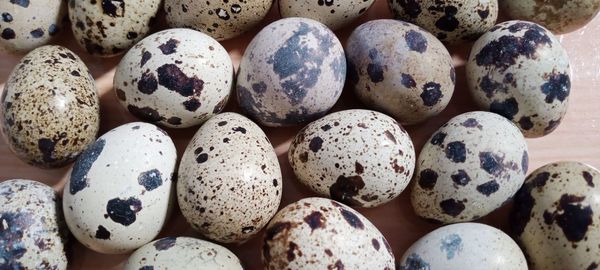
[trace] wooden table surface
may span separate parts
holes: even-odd
[[[562,160],[576,160],[600,168],[600,78],[600,15],[589,24],[576,32],[558,37],[570,56],[572,71],[572,86],[569,110],[562,123],[556,131],[545,137],[527,140],[530,151],[530,171],[547,163]],[[409,202],[408,189],[396,199],[382,206],[372,209],[357,209],[376,225],[389,241],[397,260],[412,243],[425,234],[439,226],[422,220],[414,214]],[[101,105],[101,122],[100,135],[113,128],[137,120],[119,105],[112,87],[112,78],[120,57],[108,59],[93,58],[76,46],[70,31],[63,31],[55,42],[76,52],[88,66],[97,82]],[[426,140],[441,125],[455,115],[476,109],[466,87],[464,61],[470,48],[468,44],[450,49],[455,61],[458,80],[452,101],[443,113],[420,125],[407,127],[418,153]],[[18,178],[42,181],[61,193],[70,167],[51,170],[42,170],[23,163],[11,153],[3,139],[0,143],[0,181]],[[280,208],[304,197],[315,195],[296,180],[287,158],[287,150],[292,138],[301,127],[287,128],[265,128],[279,158],[283,176],[283,196]],[[120,269],[128,255],[104,255],[88,250],[72,238],[68,249],[69,269]],[[227,245],[242,261],[247,269],[262,269],[260,258],[262,234],[241,245]],[[246,46],[259,28],[279,18],[275,3],[268,17],[255,31],[223,43],[237,67]],[[343,43],[354,28],[364,21],[391,17],[385,0],[377,0],[373,7],[355,23],[336,32]],[[160,236],[191,236],[201,238],[186,222],[179,212],[175,212]],[[197,127],[180,130],[171,129],[167,131],[175,142],[180,157]],[[0,91],[20,57],[0,54]],[[480,222],[491,224],[506,231],[509,204],[484,218]],[[363,107],[349,89],[345,89],[334,110]],[[239,111],[231,98],[225,111]]]

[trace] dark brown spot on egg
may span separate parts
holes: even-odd
[[[488,197],[492,194],[499,190],[500,187],[496,180],[492,180],[477,186],[476,189],[478,192]]]
[[[347,177],[340,174],[335,183],[329,188],[331,198],[352,206],[359,206],[362,204],[353,198],[354,196],[358,195],[359,191],[365,187],[365,184],[361,176],[351,176]]]
[[[587,171],[583,171],[582,174],[583,177],[589,187],[595,187],[594,183],[593,182],[593,176]]]
[[[343,217],[347,222],[348,224],[354,228],[359,229],[364,229],[364,225],[360,218],[356,215],[350,211],[344,208],[340,208],[340,211]]]
[[[187,97],[194,95],[198,96],[200,95],[204,85],[204,81],[200,79],[195,76],[189,77],[183,73],[183,71],[173,64],[165,64],[157,69],[158,76],[158,80],[159,84],[165,87],[170,90],[178,93],[182,96]]]
[[[164,55],[169,55],[175,53],[180,42],[178,40],[170,38],[166,43],[162,44],[158,47]]]
[[[312,152],[316,153],[317,152],[321,149],[323,142],[323,141],[319,136],[312,138],[309,144],[309,148]]]
[[[176,238],[174,237],[165,237],[167,238],[163,238],[157,241],[153,244],[156,250],[158,251],[162,251],[167,250],[175,246],[176,242]]]
[[[315,211],[314,211],[303,219],[310,227],[312,232],[313,231],[319,228],[323,228],[324,226],[325,219],[321,212]]]
[[[138,82],[138,90],[143,93],[149,95],[153,93],[157,90],[158,84],[157,80],[154,74],[150,70],[146,70],[142,75],[139,81]]]

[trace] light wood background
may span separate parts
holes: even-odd
[[[530,171],[552,161],[573,160],[584,162],[596,167],[600,167],[600,93],[600,15],[588,25],[578,31],[559,37],[570,57],[572,68],[572,88],[569,110],[563,122],[556,131],[546,137],[528,140],[530,152]],[[420,219],[414,214],[409,202],[409,192],[405,191],[400,197],[385,205],[372,209],[358,209],[383,232],[392,247],[397,260],[410,245],[420,237],[439,226]],[[57,44],[63,45],[76,52],[87,64],[96,80],[101,102],[101,134],[124,123],[135,121],[134,117],[119,105],[112,88],[112,80],[119,57],[109,59],[93,58],[78,48],[69,30],[63,31],[56,40]],[[436,129],[453,116],[463,112],[475,110],[473,103],[466,89],[464,61],[470,47],[468,43],[450,50],[455,60],[458,79],[454,95],[448,108],[440,115],[423,124],[406,128],[414,141],[418,153],[426,140]],[[0,143],[0,181],[17,178],[37,180],[52,186],[61,193],[70,166],[61,169],[43,170],[24,164],[11,153],[3,139]],[[281,207],[297,200],[314,194],[297,182],[288,162],[287,151],[292,138],[301,127],[288,128],[269,128],[265,129],[278,155],[283,175],[283,196]],[[70,269],[120,269],[127,255],[102,255],[86,249],[73,238],[68,248]],[[244,263],[246,269],[262,269],[260,258],[262,239],[261,235],[241,245],[227,245]],[[279,17],[275,3],[269,16],[257,30],[223,43],[237,67],[246,46],[258,30]],[[356,22],[337,33],[343,43],[357,25],[368,20],[392,17],[384,0],[377,0],[374,6]],[[202,238],[189,227],[179,212],[176,211],[160,236],[187,236]],[[175,142],[180,156],[197,128],[179,130],[167,130]],[[0,91],[20,56],[0,55]],[[494,225],[506,231],[508,205],[479,221]],[[346,89],[333,110],[363,107],[354,97],[350,89]],[[238,111],[235,102],[230,102],[225,111]]]

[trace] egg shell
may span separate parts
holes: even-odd
[[[102,136],[77,159],[65,185],[63,195],[63,209],[68,227],[76,238],[85,246],[97,252],[108,254],[121,254],[129,252],[149,242],[156,237],[169,217],[172,206],[174,189],[173,176],[177,157],[174,144],[166,133],[154,125],[138,122],[133,122],[113,129]]]
[[[391,115],[404,125],[416,124],[442,112],[449,102],[453,93],[455,85],[455,72],[452,60],[448,51],[438,39],[418,26],[403,22],[387,19],[369,21],[359,26],[348,38],[346,49],[348,65],[349,84],[353,89],[358,98],[368,107],[379,110]]]
[[[272,270],[287,269],[291,270],[302,269],[384,269],[389,270],[394,269],[394,256],[385,238],[369,220],[356,211],[347,206],[332,200],[323,198],[306,198],[282,208],[269,224],[265,232],[262,257],[265,269]]]
[[[143,246],[132,254],[125,263],[124,270],[141,270],[164,269],[177,269],[182,270],[203,269],[226,270],[244,270],[237,256],[226,248],[210,242],[198,239],[187,237],[166,237],[147,244]]]
[[[301,182],[322,196],[326,196],[351,206],[374,207],[387,202],[395,198],[405,189],[413,175],[415,163],[415,150],[409,135],[394,119],[381,113],[365,110],[347,110],[330,114],[318,120],[311,123],[299,132],[293,140],[288,153],[290,163],[296,175]]]
[[[55,35],[62,29],[63,21],[67,14],[66,1],[60,0],[39,0],[33,1],[27,0],[0,1],[0,52],[17,54],[22,53],[26,53],[36,48],[44,45],[50,42]]]
[[[224,113],[215,116],[202,125],[188,145],[180,162],[177,189],[178,201],[183,215],[193,228],[209,239],[225,243],[239,243],[248,240],[265,226],[278,209],[282,193],[282,176],[276,153],[265,134],[257,125],[242,115],[234,113]]]
[[[142,120],[173,128],[183,128],[200,124],[222,110],[226,104],[230,93],[233,87],[233,64],[227,52],[217,41],[206,35],[197,31],[182,28],[165,30],[152,35],[144,39],[127,52],[117,67],[114,79],[114,86],[117,97],[122,105],[130,112]]]
[[[515,125],[499,115],[487,112],[467,112],[451,119],[433,134],[423,147],[417,161],[416,175],[411,194],[411,201],[416,214],[422,217],[445,223],[452,223],[470,221],[485,216],[511,199],[523,183],[528,166],[528,155],[526,141]]]
[[[515,202],[510,217],[511,227],[521,243],[533,269],[597,269],[600,264],[600,216],[600,171],[590,166],[579,162],[569,161],[564,161],[545,165],[531,173],[515,197]]]
[[[10,75],[0,98],[0,126],[11,150],[19,159],[32,165],[44,168],[61,167],[72,161],[95,140],[99,127],[100,118],[99,113],[99,101],[94,79],[85,65],[78,56],[66,48],[58,46],[44,46],[34,50],[21,59]]]
[[[420,269],[452,269],[475,270],[479,269],[500,270],[528,270],[527,263],[525,257],[517,244],[505,233],[497,229],[487,225],[475,223],[460,223],[445,226],[437,229],[422,237],[407,250],[400,261],[399,270]]]
[[[281,16],[285,18],[290,17],[304,17],[319,21],[331,29],[336,30],[346,26],[366,12],[375,1],[373,0],[323,0],[318,1],[306,0],[279,0],[279,9]]]
[[[0,269],[46,269],[67,270],[67,258],[65,254],[65,247],[68,236],[68,231],[65,226],[60,205],[60,199],[51,187],[41,183],[29,180],[17,179],[0,182]]]
[[[326,114],[339,98],[343,89],[346,73],[346,62],[342,46],[334,33],[321,23],[310,19],[302,18],[286,18],[271,23],[258,33],[248,46],[241,61],[237,77],[237,96],[240,107],[249,115],[263,125],[270,126],[290,126],[309,122],[317,119]]]
[[[218,40],[227,40],[238,36],[254,28],[265,18],[272,6],[274,0],[251,0],[229,1],[206,1],[184,0],[165,0],[164,8],[166,13],[166,21],[172,28],[181,27],[191,28],[205,33]]]
[[[549,31],[534,23],[522,21],[509,21],[497,25],[475,42],[466,65],[467,82],[470,91],[477,105],[483,110],[487,110],[500,114],[513,121],[521,130],[526,137],[540,137],[548,134],[557,128],[566,113],[571,87],[569,59],[559,40]]]
[[[423,0],[419,1],[411,0],[406,1],[388,0],[388,3],[396,19],[413,23],[422,27],[448,45],[456,45],[471,40],[475,39],[483,34],[495,25],[498,17],[498,0]]]
[[[92,0],[88,1],[78,0],[69,0],[68,11],[72,30],[75,38],[80,46],[86,50],[90,54],[101,57],[111,57],[123,53],[148,34],[153,23],[155,17],[161,6],[161,0],[147,0],[130,2],[123,0]]]
[[[544,27],[557,34],[562,34],[574,31],[584,26],[588,23],[597,15],[600,10],[600,0],[581,0],[559,1],[518,0],[503,0],[499,1],[501,10],[510,18],[518,20],[522,20],[534,22],[544,26]]]

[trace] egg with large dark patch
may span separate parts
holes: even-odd
[[[253,29],[265,18],[271,8],[274,0],[209,1],[183,0],[165,0],[164,8],[166,13],[166,21],[172,28],[181,27],[191,28],[203,32],[212,37],[218,40],[224,40],[233,38]]]
[[[16,179],[18,180],[8,180],[0,183],[0,269],[44,269],[67,270],[67,258],[65,252],[65,248],[68,237],[68,231],[64,223],[59,197],[52,188],[44,184],[29,180]]]
[[[510,216],[511,226],[529,259],[532,269],[598,269],[600,262],[600,216],[600,171],[586,164],[572,161],[564,161],[545,165],[531,173],[515,197],[515,202]]]
[[[419,123],[443,111],[451,99],[455,84],[455,72],[452,60],[448,51],[439,40],[419,27],[408,23],[387,19],[369,21],[360,26],[352,33],[347,42],[346,50],[349,70],[349,83],[360,100],[369,107],[389,114],[395,118],[401,123],[407,125]]]
[[[287,18],[273,22],[257,34],[248,46],[242,59],[237,77],[237,96],[240,107],[249,115],[263,125],[270,126],[290,126],[309,122],[325,115],[338,99],[343,89],[346,73],[346,62],[342,46],[334,33],[321,23],[307,18]]]
[[[103,57],[110,57],[123,53],[140,40],[147,35],[154,19],[161,6],[161,0],[128,1],[122,0],[69,0],[68,8],[72,31],[79,45],[92,55]]]
[[[173,178],[177,155],[175,147],[169,136],[162,130],[154,125],[140,122],[133,122],[115,128],[103,135],[80,155],[69,174],[63,193],[63,209],[67,225],[77,240],[90,249],[104,254],[121,254],[130,252],[153,240],[161,230],[169,217],[173,202],[174,186]]]
[[[419,1],[413,0],[388,0],[391,9],[397,19],[413,23],[422,27],[434,35],[447,45],[455,45],[467,41],[475,39],[483,34],[495,25],[498,15],[498,0],[423,0]]]
[[[562,34],[574,31],[588,24],[600,11],[600,0],[579,0],[557,1],[521,0],[503,0],[499,1],[501,10],[509,17],[513,19],[531,21],[539,24],[557,34]]]
[[[181,159],[178,172],[177,195],[181,212],[191,226],[208,239],[225,243],[239,243],[248,240],[261,230],[277,211],[282,195],[282,176],[276,153],[264,132],[254,122],[237,113],[223,113],[213,117],[201,126],[188,145]]]
[[[227,52],[216,40],[200,32],[188,29],[169,29],[152,35],[144,39],[127,52],[117,67],[114,79],[114,87],[118,100],[128,111],[142,120],[174,128],[183,128],[200,124],[221,111],[226,104],[233,86],[234,73],[232,61]]]
[[[33,1],[27,0],[0,1],[0,52],[17,53],[24,53],[49,43],[56,34],[61,30],[67,11],[66,2],[62,0],[37,0]]]
[[[0,98],[0,126],[11,150],[20,159],[29,164],[44,168],[51,168],[64,166],[72,161],[95,140],[99,127],[100,118],[99,113],[99,101],[95,82],[88,69],[78,56],[66,48],[59,46],[44,46],[34,50],[21,59],[10,75]]]
[[[469,112],[454,117],[435,132],[426,143],[422,149],[417,161],[417,167],[411,195],[411,202],[416,214],[424,218],[446,223],[466,222],[485,216],[510,200],[523,183],[528,167],[528,154],[526,141],[517,127],[502,116],[487,112]]]
[[[318,1],[308,0],[279,0],[279,9],[281,16],[285,18],[290,17],[304,17],[316,20],[324,24],[332,30],[336,30],[346,26],[366,12],[375,2],[375,0],[322,0]]]
[[[509,21],[497,25],[475,42],[466,65],[466,71],[468,87],[477,105],[482,109],[500,114],[512,121],[518,126],[526,137],[540,137],[548,134],[558,127],[567,110],[571,87],[570,66],[568,57],[559,40],[549,31],[537,24],[524,21]]]
[[[271,270],[287,269],[291,270],[310,269],[381,269],[388,270],[395,269],[394,262],[394,256],[388,243],[379,230],[366,218],[358,212],[347,206],[332,200],[323,198],[306,198],[282,208],[269,224],[265,232],[262,255],[262,259],[266,269]]]
[[[437,229],[423,236],[406,251],[400,261],[399,270],[457,269],[470,270],[486,269],[503,270],[528,270],[527,262],[518,245],[505,233],[491,226],[475,223],[459,223],[445,226]]]
[[[187,237],[166,237],[154,241],[143,246],[134,252],[125,263],[124,270],[138,270],[171,269],[185,270],[202,269],[227,270],[244,270],[236,255],[226,248],[216,244],[203,240]]]
[[[395,198],[405,189],[413,175],[415,162],[415,150],[410,137],[400,124],[390,117],[381,113],[365,110],[347,110],[330,114],[309,124],[297,134],[290,147],[288,154],[290,163],[296,175],[301,182],[322,196],[326,196],[351,206],[374,207],[385,203]]]

